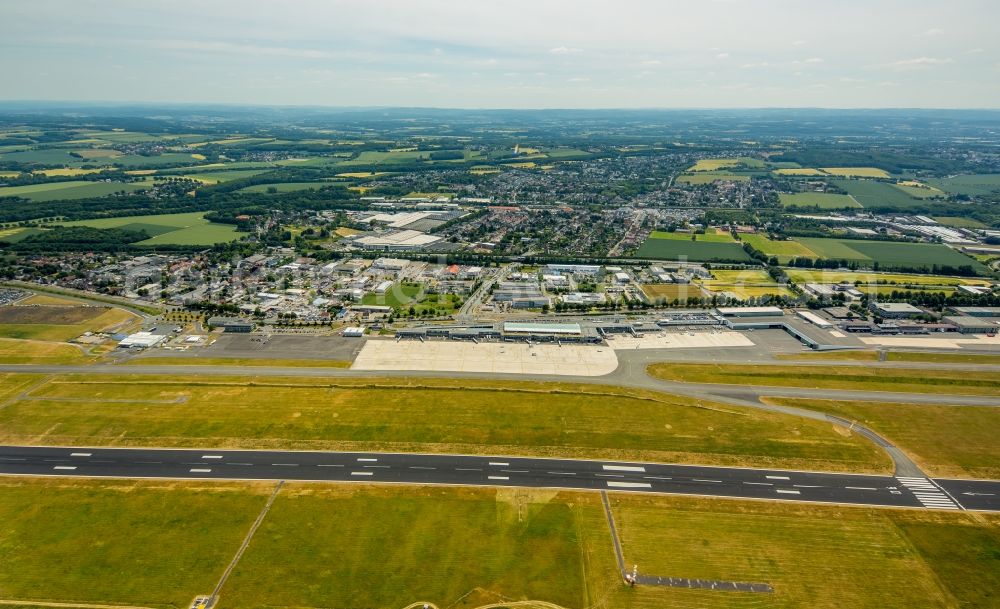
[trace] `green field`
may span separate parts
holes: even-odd
[[[233,241],[245,234],[238,232],[234,225],[212,223],[204,218],[204,212],[192,212],[180,214],[168,214],[85,220],[63,223],[68,226],[88,226],[101,229],[114,228],[123,228],[137,230],[147,230],[152,238],[139,242],[139,245],[174,244],[183,245],[208,245]]]
[[[122,309],[107,307],[65,307],[49,306],[47,307],[0,307],[0,337],[33,341],[42,341],[65,342],[80,336],[85,332],[118,331],[138,319],[134,314]]]
[[[646,239],[636,252],[635,257],[671,260],[684,259],[694,261],[711,261],[715,260],[730,261],[743,261],[750,260],[749,256],[736,242],[690,241],[690,234],[687,239],[667,238],[657,238],[654,233]]]
[[[1000,192],[1000,173],[986,174],[963,175],[949,178],[925,180],[928,184],[950,193],[972,196],[983,196]]]
[[[779,197],[781,204],[785,207],[816,207],[822,209],[830,209],[861,208],[860,204],[848,195],[835,194],[820,192],[800,192],[798,193],[780,193]]]
[[[764,162],[759,159],[748,157],[740,157],[736,158],[703,159],[697,160],[694,166],[688,168],[687,172],[694,172],[715,171],[738,166],[742,166],[760,169],[765,167]]]
[[[987,225],[977,220],[970,218],[950,216],[934,216],[933,219],[939,223],[946,226],[961,228],[968,228],[973,229],[988,228]]]
[[[929,269],[934,265],[946,265],[956,267],[968,265],[980,273],[987,273],[987,268],[980,263],[949,247],[939,244],[819,238],[803,238],[794,239],[821,257],[827,259],[842,259],[850,261],[867,262],[877,261],[882,268],[921,268]]]
[[[887,178],[891,176],[885,171],[881,169],[873,167],[822,167],[821,170],[830,175],[850,177],[873,178]]]
[[[996,440],[996,432],[1000,427],[1000,408],[985,406],[963,406],[793,399],[789,398],[766,398],[767,402],[793,406],[829,413],[864,424],[884,436],[910,455],[929,475],[940,477],[995,479],[1000,478],[1000,444]]]
[[[337,167],[346,167],[362,165],[382,165],[410,163],[422,160],[430,160],[431,151],[414,151],[390,151],[386,152],[374,151],[364,151],[358,154],[357,158],[338,162]]]
[[[283,183],[259,184],[243,188],[238,192],[259,193],[265,193],[272,188],[276,189],[278,193],[292,192],[312,189],[318,190],[324,187],[329,187],[335,184],[327,181],[328,182],[299,182]]]
[[[648,370],[653,377],[671,381],[836,389],[999,396],[1000,387],[993,372],[946,369],[909,369],[874,366],[864,367],[849,366],[835,368],[816,366],[772,365],[690,364],[652,364]]]
[[[860,272],[787,268],[785,272],[791,280],[797,283],[839,283],[893,285],[905,286],[910,285],[939,286],[975,285],[990,285],[990,281],[983,279],[929,275],[897,273],[871,272]]]
[[[903,190],[895,185],[879,181],[855,179],[839,179],[830,181],[851,195],[865,208],[880,207],[889,207],[903,209],[926,204],[923,199],[912,197]]]
[[[287,378],[229,379],[186,374],[168,377],[129,376],[124,368],[120,376],[59,375],[0,409],[0,441],[10,444],[36,443],[89,446],[176,446],[234,448],[398,451],[476,454],[511,454],[769,466],[840,471],[883,471],[890,465],[885,454],[861,436],[843,436],[826,423],[737,406],[719,405],[656,392],[578,385],[436,379],[339,379],[335,382]],[[20,383],[20,377],[9,377],[4,383]]]
[[[122,481],[51,480],[0,478],[0,521],[4,522],[0,545],[3,567],[0,571],[0,600],[75,603],[137,605],[162,609],[187,608],[195,595],[210,592],[265,502],[272,485]]]
[[[265,172],[267,170],[258,170],[250,169],[248,170],[234,170],[193,173],[181,176],[187,178],[209,184],[217,184],[251,177]]]
[[[790,259],[796,257],[816,258],[817,254],[798,241],[786,240],[772,240],[763,234],[747,234],[745,235],[740,235],[741,240],[767,255],[778,257],[780,262],[785,263]]]
[[[150,182],[134,182],[128,183],[112,182],[67,181],[8,187],[0,187],[0,197],[19,197],[41,202],[59,200],[66,200],[105,196],[124,191],[129,193],[141,190],[149,190],[154,185]]]
[[[33,149],[14,152],[5,152],[0,155],[0,162],[12,162],[43,165],[79,165],[84,163],[85,161],[79,158],[72,156],[68,150],[60,149]]]
[[[363,298],[361,304],[390,306],[403,313],[408,313],[411,306],[418,316],[426,312],[432,313],[443,310],[449,313],[460,306],[460,297],[454,294],[425,293],[421,284],[409,283],[397,283],[385,294],[368,293]]]
[[[703,234],[679,232],[654,231],[650,234],[650,238],[657,239],[667,239],[679,241],[692,241],[718,243],[736,243],[729,232],[720,234],[710,230]]]
[[[750,175],[721,171],[700,171],[697,173],[677,175],[676,183],[696,185],[708,184],[717,181],[746,181],[750,180]]]
[[[925,199],[939,197],[943,198],[947,196],[944,192],[932,187],[924,187],[898,183],[893,185],[893,187],[900,190],[909,196],[918,199]]]

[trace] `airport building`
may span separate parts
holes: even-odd
[[[780,307],[768,306],[762,307],[717,307],[716,312],[723,317],[730,318],[759,317],[778,317],[783,316],[783,311]]]
[[[907,303],[886,303],[872,302],[869,307],[872,312],[886,319],[900,319],[923,314],[924,311],[914,306]]]
[[[227,333],[249,333],[253,331],[254,325],[252,321],[245,320],[240,318],[224,317],[215,316],[208,319],[208,326],[213,329],[220,328]]]

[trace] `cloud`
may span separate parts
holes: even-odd
[[[746,69],[751,69],[768,67],[771,65],[769,62],[763,61],[764,62],[748,63],[744,64],[739,67]]]
[[[645,60],[641,62],[641,65],[650,66],[661,65],[663,62],[660,60],[652,59],[654,60]]]
[[[929,37],[934,36],[940,35],[940,34],[944,33],[944,30],[937,28],[929,28],[920,35]]]
[[[167,50],[197,52],[202,53],[218,53],[242,55],[286,57],[304,59],[332,59],[338,56],[334,53],[316,49],[238,44],[223,42],[200,41],[190,40],[160,40],[149,42],[150,46]]]
[[[813,64],[819,63],[823,63],[825,61],[821,58],[817,57],[813,57],[805,60],[804,63]]]
[[[730,57],[730,54],[726,52],[722,52],[724,53],[718,53],[716,56],[717,59],[726,59]]]
[[[564,55],[582,52],[582,49],[570,47],[562,46],[557,47],[553,48],[548,51],[552,54],[560,55]]]
[[[905,70],[922,69],[954,63],[954,60],[950,58],[937,58],[924,56],[887,63],[882,65],[887,68],[899,70]]]
[[[592,80],[588,77],[572,77],[574,78],[569,78],[567,82],[576,83],[589,82]]]
[[[797,41],[793,41],[792,44],[794,46],[801,46],[806,44],[806,41],[804,40],[795,40]]]

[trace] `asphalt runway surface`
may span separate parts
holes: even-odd
[[[547,488],[660,493],[702,496],[953,510],[969,509],[999,511],[996,496],[1000,491],[1000,481],[935,481],[919,478],[736,468],[691,466],[587,460],[383,453],[224,450],[203,449],[140,449],[0,446],[0,475],[176,479],[317,481]]]

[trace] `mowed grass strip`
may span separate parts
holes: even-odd
[[[3,309],[27,309],[34,313],[18,311],[6,312],[0,310],[0,337],[19,339],[64,342],[77,337],[88,331],[97,332],[125,327],[139,318],[134,314],[119,308],[39,306],[41,307],[3,307]],[[55,322],[38,323],[50,310],[55,318]],[[75,317],[59,312],[64,309],[74,309],[80,311],[81,315]]]
[[[219,597],[226,606],[250,609],[276,607],[388,607],[401,609],[417,601],[430,601],[441,607],[474,607],[504,599],[527,599],[549,602],[564,607],[581,607],[587,604],[587,581],[593,570],[597,581],[605,580],[614,569],[609,534],[598,527],[591,542],[579,530],[586,525],[600,527],[601,509],[598,496],[513,489],[451,489],[407,487],[289,485],[284,487]]]
[[[756,409],[730,406],[649,391],[557,383],[536,383],[433,379],[345,379],[334,382],[306,379],[229,379],[186,375],[182,378],[121,375],[113,377],[59,376],[0,410],[0,443],[34,444],[400,451],[478,454],[503,454],[768,466],[856,471],[884,471],[891,464],[883,453],[861,437],[840,435],[830,424]]]
[[[646,600],[641,606],[661,609],[765,607],[783,609],[889,609],[973,607],[983,609],[996,607],[1000,570],[996,568],[1000,547],[998,517],[908,510],[885,510],[831,506],[618,494],[610,497],[627,565],[637,564],[641,574],[693,578],[764,582],[772,584],[775,593],[766,595],[637,587],[634,596]]]
[[[70,344],[54,342],[0,338],[0,363],[5,364],[76,364],[85,363],[89,359],[80,348]]]
[[[751,365],[670,363],[649,365],[648,372],[654,377],[670,381],[816,388],[877,391],[985,395],[1000,395],[1000,386],[995,372],[982,371],[897,368],[882,366],[845,366],[836,368],[816,366]]]
[[[885,436],[911,456],[930,475],[940,477],[978,478],[995,479],[1000,478],[1000,442],[996,441],[997,430],[1000,430],[1000,408],[987,406],[964,406],[797,399],[785,398],[764,398],[767,402],[804,408],[833,414],[864,424]]]
[[[129,359],[123,365],[154,366],[238,366],[261,367],[291,367],[300,368],[304,367],[325,368],[350,368],[352,361],[312,359],[308,360],[294,359],[263,358],[259,359],[179,356],[175,357],[163,356],[148,356]]]
[[[123,605],[170,608],[187,607],[195,594],[210,592],[264,504],[274,484],[193,483],[0,478],[0,557],[4,557],[0,574],[0,596],[3,600]]]

